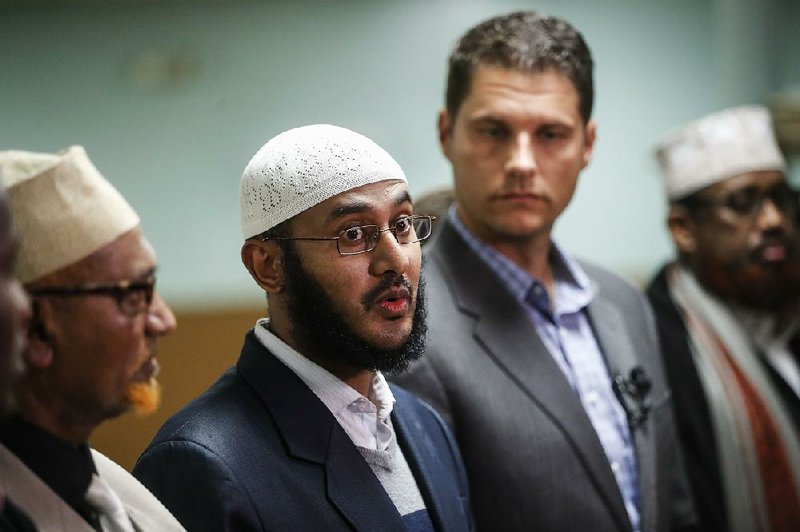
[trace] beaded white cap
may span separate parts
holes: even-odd
[[[743,106],[717,112],[696,120],[669,134],[658,145],[656,155],[662,171],[666,193],[670,200],[678,199],[718,182],[743,173],[771,170],[786,171],[785,161],[776,142],[768,109],[760,106]]]
[[[316,124],[288,130],[272,138],[255,154],[246,167],[240,180],[240,211],[242,232],[245,239],[255,236],[338,194],[364,185],[386,180],[408,181],[399,164],[382,148],[369,138],[342,127],[322,124]]]
[[[83,259],[139,225],[139,217],[117,190],[102,176],[89,159],[83,147],[73,146],[55,154],[13,150],[0,152],[0,179],[6,188],[13,219],[20,241],[16,270],[17,277],[23,284],[33,281]]]

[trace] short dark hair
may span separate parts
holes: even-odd
[[[581,34],[571,24],[560,18],[543,15],[533,11],[519,11],[489,19],[468,30],[458,41],[449,58],[446,94],[446,104],[448,113],[453,121],[470,88],[473,74],[478,66],[483,65],[536,73],[554,69],[565,75],[574,85],[579,97],[579,110],[584,123],[588,122],[592,112],[594,95],[593,82],[593,62],[590,51]]]

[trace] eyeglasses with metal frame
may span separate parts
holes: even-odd
[[[103,284],[90,283],[81,285],[67,286],[49,286],[31,290],[30,294],[34,296],[57,297],[78,297],[102,295],[114,298],[121,312],[128,317],[135,317],[147,311],[150,307],[154,298],[156,278],[152,274],[146,278],[139,280],[123,280],[115,283]]]
[[[700,206],[721,208],[726,208],[737,215],[743,217],[755,217],[763,209],[765,200],[769,199],[778,210],[784,213],[797,212],[800,207],[798,192],[791,187],[787,182],[782,181],[764,190],[751,185],[731,192],[721,197],[707,197],[700,195],[691,198],[690,203]]]
[[[336,237],[289,237],[260,235],[260,241],[273,240],[330,241],[336,241],[338,254],[345,256],[361,254],[374,250],[377,246],[381,235],[386,232],[391,232],[399,244],[410,244],[419,242],[431,236],[433,221],[437,218],[429,215],[409,215],[398,218],[390,227],[383,229],[374,224],[354,226],[343,230]]]

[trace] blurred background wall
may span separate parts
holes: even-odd
[[[436,144],[435,117],[443,99],[446,56],[457,37],[469,26],[489,16],[517,9],[537,9],[569,19],[585,35],[596,59],[596,119],[599,125],[594,161],[584,173],[575,200],[557,226],[555,235],[567,249],[641,283],[672,253],[663,224],[664,200],[652,152],[662,134],[686,121],[727,106],[769,102],[777,93],[796,97],[800,87],[800,3],[796,0],[544,0],[524,2],[505,0],[380,1],[376,0],[171,1],[113,0],[100,1],[0,0],[0,147],[51,151],[82,143],[100,170],[120,189],[142,216],[144,228],[159,254],[159,290],[179,314],[179,330],[161,346],[167,402],[160,415],[145,421],[119,420],[105,425],[93,443],[129,466],[165,416],[202,389],[237,357],[242,334],[262,311],[263,297],[239,262],[238,179],[248,160],[268,138],[290,127],[319,122],[340,124],[368,135],[392,153],[408,173],[412,193],[418,194],[450,183],[449,169]]]

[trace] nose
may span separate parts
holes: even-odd
[[[411,263],[411,256],[415,253],[420,252],[418,243],[410,244],[400,244],[394,235],[391,231],[385,231],[380,234],[376,247],[369,254],[371,259],[369,269],[369,273],[374,276],[380,277],[388,272],[393,272],[397,275],[401,275],[407,272]]]
[[[514,139],[510,148],[510,152],[506,166],[506,170],[509,175],[523,177],[530,177],[536,169],[536,162],[531,135],[527,132],[520,132]]]
[[[176,318],[171,310],[157,292],[154,295],[153,300],[147,315],[147,334],[153,336],[162,336],[170,333],[176,328],[177,324]]]
[[[788,217],[786,213],[779,208],[771,198],[765,198],[757,215],[757,227],[763,231],[785,226],[788,221]]]

